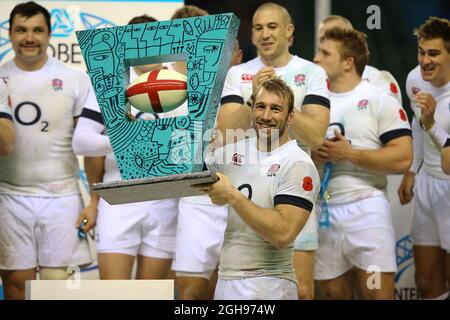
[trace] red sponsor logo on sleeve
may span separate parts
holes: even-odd
[[[303,184],[302,186],[305,191],[311,191],[313,189],[313,185],[312,178],[309,176],[308,176],[303,179]]]
[[[398,93],[398,89],[396,85],[394,83],[390,83],[390,90],[393,94],[397,94]]]
[[[407,121],[407,117],[405,111],[402,109],[400,109],[399,112],[401,120],[406,121]]]

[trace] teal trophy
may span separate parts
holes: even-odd
[[[75,32],[77,37],[100,108],[106,129],[122,179],[118,181],[95,184],[94,188],[108,203],[113,204],[182,197],[199,194],[190,186],[194,184],[216,181],[215,173],[204,169],[204,161],[206,150],[212,135],[216,116],[225,79],[239,26],[239,21],[233,13],[213,15],[174,20],[128,25],[111,28],[93,29]],[[126,93],[130,85],[129,74],[130,66],[185,60],[187,67],[186,85],[188,110],[187,115],[142,121],[134,121],[127,116],[131,107]],[[155,101],[154,94],[148,94],[149,101]]]

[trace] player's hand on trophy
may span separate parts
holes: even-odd
[[[219,180],[214,183],[208,184],[202,184],[191,186],[208,195],[213,203],[217,205],[226,205],[234,192],[239,192],[232,184],[227,176],[219,172],[215,172]]]
[[[430,129],[433,125],[435,121],[434,118],[434,114],[436,107],[436,101],[432,95],[428,93],[423,92],[419,92],[415,97],[415,103],[417,107],[421,109],[421,120],[420,120],[423,126],[426,130]]]

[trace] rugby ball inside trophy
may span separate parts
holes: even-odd
[[[156,70],[145,73],[136,78],[129,86],[126,91],[127,98],[131,105],[140,111],[154,113],[163,113],[171,111],[179,107],[186,101],[187,95],[187,77],[175,71],[164,69],[160,70]]]

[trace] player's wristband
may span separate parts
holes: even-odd
[[[253,107],[254,101],[254,97],[252,94],[248,100],[247,99],[246,105],[251,108]]]
[[[446,144],[448,138],[449,139],[450,138],[448,133],[447,133],[436,121],[430,129],[426,131],[433,141],[436,146],[437,146],[439,150]]]

